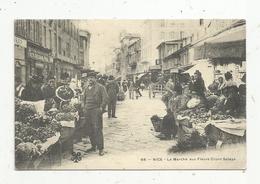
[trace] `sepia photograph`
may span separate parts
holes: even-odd
[[[246,20],[242,19],[15,19],[14,24],[14,111],[14,146],[15,170],[152,170],[223,169],[242,170],[246,169],[246,126]]]

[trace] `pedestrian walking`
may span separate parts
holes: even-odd
[[[116,108],[117,96],[119,92],[119,87],[116,81],[115,81],[113,76],[109,76],[107,86],[106,84],[106,88],[108,96],[108,118],[117,118],[115,114],[116,112]]]
[[[124,93],[126,93],[128,86],[126,85],[128,85],[126,80],[125,79],[122,83],[122,85]]]
[[[135,88],[136,95],[136,99],[138,99],[138,97],[142,97],[142,95],[140,91],[141,86],[140,85],[140,79],[139,81],[138,77],[136,77],[136,80],[134,84]]]
[[[134,95],[135,89],[133,81],[129,81],[129,99],[133,99],[132,100],[134,99]]]
[[[91,146],[93,146],[89,149],[85,151],[88,153],[89,152],[94,152],[97,148],[99,151],[99,155],[102,156],[104,155],[104,148],[103,127],[103,112],[107,103],[108,96],[105,87],[97,82],[96,79],[96,73],[93,72],[88,74],[87,79],[87,85],[85,85],[83,92],[83,101],[82,103],[83,109],[85,116],[86,124],[88,128],[88,134],[90,138]]]

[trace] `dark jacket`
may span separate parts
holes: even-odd
[[[42,93],[41,88],[34,88],[29,84],[28,84],[23,91],[21,95],[21,99],[27,101],[36,101],[43,100],[44,98]]]
[[[55,91],[56,89],[51,87],[48,85],[44,87],[43,86],[42,94],[43,92],[44,99],[54,98],[55,96]]]
[[[96,102],[98,107],[101,108],[105,109],[106,104],[107,106],[108,96],[106,90],[104,86],[98,83],[97,83],[93,86],[94,88],[94,94],[93,98],[95,99],[95,103]],[[83,100],[82,102],[84,107],[85,107],[86,101],[86,89],[87,85],[83,90]]]
[[[192,83],[191,82],[190,89],[191,91],[195,91],[197,94],[198,95],[203,97],[204,96],[206,95],[204,93],[206,89],[204,81],[202,78],[200,78],[196,80]]]
[[[107,93],[109,98],[114,99],[118,98],[117,97],[117,95],[119,91],[119,87],[116,81],[113,80],[113,81],[108,82],[108,84],[106,86]]]

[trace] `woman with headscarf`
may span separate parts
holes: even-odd
[[[225,109],[226,113],[230,114],[231,115],[236,115],[237,112],[239,107],[239,101],[238,88],[236,82],[233,81],[233,77],[231,73],[230,72],[226,72],[225,74],[225,78],[226,82],[224,87],[223,90],[223,94],[226,98],[226,100],[224,104]]]

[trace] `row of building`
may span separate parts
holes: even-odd
[[[90,34],[88,31],[82,30],[80,29],[77,21],[71,20],[15,20],[14,26],[15,36],[14,47],[15,65],[15,76],[20,78],[25,85],[33,74],[42,75],[45,79],[49,76],[54,76],[59,81],[61,76],[63,73],[67,73],[73,78],[79,78],[81,70],[89,68],[89,60]]]
[[[222,20],[207,20],[201,19],[199,20],[146,20],[143,24],[143,33],[138,36],[132,34],[124,35],[121,39],[121,47],[115,50],[115,56],[111,65],[107,67],[107,72],[122,78],[127,78],[135,76],[141,76],[148,72],[155,71],[166,74],[178,74],[186,71],[190,72],[196,69],[201,69],[207,83],[227,71],[231,71],[239,79],[245,72],[246,46],[245,21],[236,19]]]

